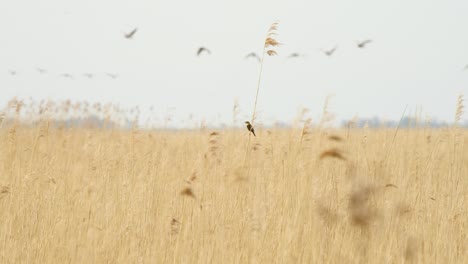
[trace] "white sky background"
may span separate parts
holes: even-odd
[[[278,49],[279,56],[266,58],[259,98],[260,121],[267,123],[277,120],[292,121],[301,107],[309,108],[314,119],[319,117],[326,96],[332,94],[331,109],[338,119],[378,116],[387,119],[399,119],[406,105],[410,113],[422,106],[424,113],[438,119],[453,121],[457,96],[461,92],[468,96],[468,71],[461,70],[468,64],[468,0],[401,0],[309,1],[238,0],[234,1],[202,0],[193,1],[149,0],[118,1],[110,0],[2,0],[0,6],[0,106],[15,96],[21,98],[86,100],[92,102],[111,102],[126,106],[140,105],[143,110],[153,105],[160,118],[170,110],[178,123],[192,114],[199,119],[205,118],[208,123],[231,123],[233,101],[238,97],[241,113],[240,118],[250,119],[260,65],[253,60],[243,60],[247,52],[261,52],[266,31],[272,22],[280,21],[278,40],[284,44]],[[206,46],[213,52],[211,56],[195,57],[198,46]],[[332,48],[336,43],[339,49],[331,58],[326,57],[319,49]],[[363,49],[357,49],[355,41],[369,38],[375,41]],[[132,40],[124,39],[122,35],[135,27],[140,28]],[[104,72],[118,73],[120,77],[115,80],[105,77]],[[85,71],[98,74],[93,80],[82,77]],[[71,72],[76,78],[70,81],[58,75]],[[304,58],[286,59],[293,52],[304,54]],[[48,69],[48,73],[43,75],[36,72],[36,67]],[[12,77],[8,70],[15,70],[19,73]]]

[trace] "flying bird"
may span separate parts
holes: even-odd
[[[335,47],[329,50],[321,50],[325,55],[329,57],[332,56],[337,49],[338,48],[336,45]]]
[[[17,73],[15,70],[9,70],[10,75],[14,76],[18,74]]]
[[[90,79],[94,77],[94,75],[90,73],[84,73],[83,75],[88,78]]]
[[[73,76],[72,75],[67,73],[64,73],[60,75],[61,77],[66,78],[73,79]]]
[[[211,51],[208,49],[204,47],[200,47],[197,52],[197,56],[199,56],[204,52],[209,53],[207,54],[211,55]]]
[[[261,59],[260,58],[255,52],[252,52],[248,54],[245,56],[245,59],[254,58],[258,60],[260,62]]]
[[[368,44],[372,42],[372,40],[370,39],[365,40],[360,42],[359,41],[356,43],[358,48],[363,48]]]
[[[251,132],[255,137],[256,135],[253,127],[249,121],[245,121],[246,126],[249,132]]]
[[[290,54],[288,58],[297,58],[301,56],[299,53],[294,53]]]
[[[124,34],[124,37],[127,39],[132,39],[136,32],[137,32],[138,28],[136,28],[131,31],[131,32]]]

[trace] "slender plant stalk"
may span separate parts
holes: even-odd
[[[263,69],[265,54],[270,55],[268,56],[273,56],[277,55],[277,52],[273,49],[276,47],[280,45],[280,43],[272,37],[277,34],[276,33],[278,25],[277,21],[270,26],[270,27],[267,34],[264,45],[261,58],[259,75],[257,85],[255,100],[252,114],[251,123],[253,127],[254,123],[254,122],[256,118],[256,112],[259,92],[260,88],[261,80]]]
[[[274,56],[278,53],[273,49],[281,44],[275,39],[274,40],[274,35],[276,35],[278,25],[277,21],[270,26],[266,36],[262,53],[260,63],[260,69],[257,84],[256,94],[253,109],[251,120],[250,122],[252,126],[254,126],[254,122],[256,118],[256,112],[261,81],[265,56],[265,54],[269,56]],[[244,161],[244,166],[248,158],[251,137],[251,133],[249,131],[249,137],[247,145],[245,158]]]
[[[264,47],[262,54],[260,65],[259,77],[258,78],[256,94],[255,99],[252,115],[251,120],[252,127],[254,125],[254,121],[256,116],[256,109],[258,100],[258,96],[260,87],[262,74],[263,70],[263,65],[264,61],[265,53],[266,48]],[[249,137],[250,139],[250,136]]]

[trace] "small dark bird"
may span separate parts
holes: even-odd
[[[107,73],[106,74],[107,76],[113,79],[115,79],[119,76],[117,74]]]
[[[321,50],[325,55],[330,57],[331,56],[332,56],[337,49],[339,47],[335,46],[333,49],[327,50]]]
[[[250,53],[245,56],[245,59],[254,58],[258,60],[260,62],[261,60],[259,56],[254,52],[252,52]]]
[[[363,48],[368,44],[372,42],[372,40],[370,39],[369,39],[359,42],[358,40],[357,45],[358,48]]]
[[[94,77],[94,75],[90,73],[84,73],[83,75],[88,78],[90,79]]]
[[[253,127],[249,121],[245,121],[246,126],[249,132],[250,131],[255,137],[256,135]]]
[[[14,76],[18,73],[16,71],[12,70],[9,71],[10,75]]]
[[[204,47],[200,47],[197,52],[197,56],[199,56],[204,52],[209,53],[207,54],[211,55],[211,51],[208,49]]]
[[[297,58],[301,56],[299,53],[294,53],[290,54],[288,58]]]
[[[135,34],[138,30],[138,28],[136,28],[131,31],[131,32],[124,34],[124,37],[127,39],[132,39]]]
[[[36,68],[36,69],[40,74],[44,74],[48,72],[44,69],[40,68]]]

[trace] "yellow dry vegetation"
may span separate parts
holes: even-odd
[[[247,130],[154,131],[81,128],[57,128],[44,122],[32,127],[11,124],[0,128],[0,263],[406,263],[467,263],[468,257],[468,132],[460,128],[399,130],[391,129],[310,130],[305,134],[299,129],[275,129],[257,128],[257,137],[249,136]]]

